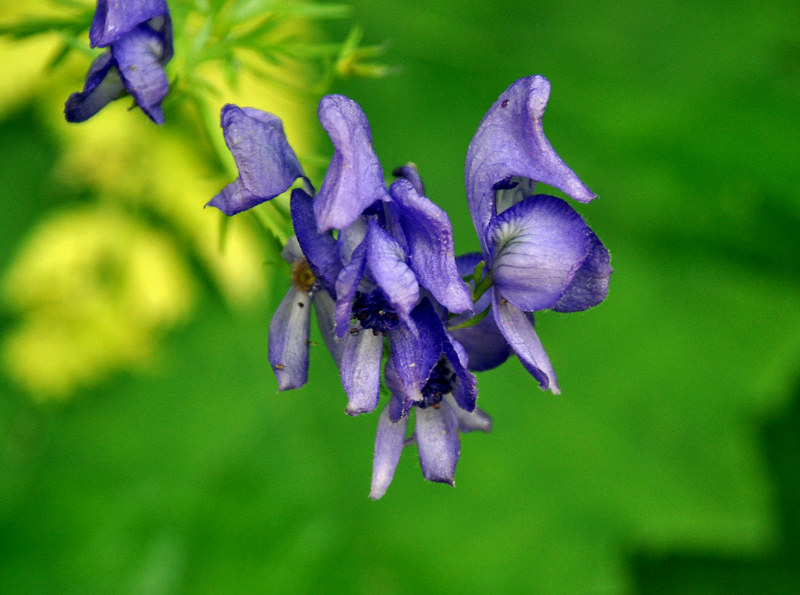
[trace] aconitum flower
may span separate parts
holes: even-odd
[[[539,182],[556,187],[578,201],[589,202],[596,197],[556,154],[544,135],[542,121],[551,86],[545,77],[532,76],[515,81],[497,100],[484,117],[469,147],[466,163],[466,180],[468,204],[481,245],[486,274],[491,278],[491,313],[495,324],[524,366],[537,380],[542,388],[556,393],[560,391],[553,367],[534,329],[533,312],[546,309],[567,312],[583,310],[598,304],[606,298],[611,271],[608,251],[579,215],[562,199],[533,192]],[[476,327],[455,332],[467,344],[482,340]]]
[[[227,104],[222,108],[220,119],[225,141],[235,160],[239,175],[237,179],[229,184],[206,205],[217,208],[227,215],[231,216],[254,207],[283,193],[299,178],[307,179],[297,158],[286,138],[281,120],[276,116],[258,109]]]
[[[128,93],[151,120],[158,124],[163,124],[164,116],[161,103],[168,93],[169,84],[164,68],[173,55],[172,28],[168,6],[164,0],[136,0],[128,2],[120,2],[109,0],[99,0],[90,31],[90,40],[92,47],[110,47],[93,61],[88,71],[83,91],[70,95],[65,106],[65,118],[71,122],[82,122],[93,116],[109,103]]]
[[[415,332],[404,329],[397,332],[393,342],[394,350],[387,361],[385,373],[386,384],[391,393],[391,398],[379,417],[375,446],[370,498],[377,499],[383,496],[391,482],[406,440],[406,432],[412,408],[416,414],[412,441],[417,444],[423,476],[428,480],[454,485],[455,468],[460,455],[459,432],[478,430],[488,432],[491,428],[491,419],[476,407],[477,391],[476,378],[466,369],[466,354],[461,346],[447,334],[432,304],[426,298],[412,312]]]

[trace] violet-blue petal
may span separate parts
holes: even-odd
[[[534,329],[533,324],[529,316],[504,299],[496,289],[492,289],[492,314],[498,327],[528,372],[534,376],[543,390],[549,389],[555,394],[559,394],[560,390],[555,372],[548,356]]]
[[[262,196],[254,194],[246,188],[240,177],[237,178],[226,186],[204,206],[214,206],[226,215],[231,216],[259,205],[267,200]]]
[[[596,197],[559,157],[546,138],[543,130],[542,119],[550,92],[550,83],[546,78],[537,75],[517,80],[503,93],[487,112],[469,146],[466,162],[466,185],[469,208],[478,234],[482,242],[484,231],[496,213],[495,190],[514,177],[526,178],[535,182],[542,182],[559,189],[578,201],[589,202]]]
[[[421,467],[425,479],[448,484],[454,487],[454,478],[456,465],[460,454],[460,443],[457,418],[447,403],[443,401],[438,409],[433,407],[417,408],[414,435],[417,443]]]
[[[294,152],[286,139],[282,123],[278,117],[254,108],[242,108],[228,103],[221,109],[221,120],[225,141],[235,160],[239,174],[237,181],[227,187],[207,204],[218,208],[230,216],[248,209],[282,194],[300,177],[304,177],[304,173]]]
[[[374,220],[369,220],[366,242],[367,246],[367,260],[370,272],[377,285],[382,289],[388,300],[398,315],[409,327],[413,328],[410,314],[419,299],[419,286],[415,275],[405,262],[405,255],[397,241],[386,233]]]
[[[269,360],[278,381],[279,390],[295,389],[304,385],[307,380],[309,358],[308,351],[309,323],[311,299],[307,292],[299,291],[292,287],[282,300],[271,320],[269,331]]]
[[[165,0],[139,0],[133,1],[111,0],[98,0],[96,9],[90,29],[90,41],[92,47],[105,47],[112,44],[132,30],[138,25],[156,17],[169,15],[169,10]]]
[[[423,400],[422,391],[441,356],[443,350],[441,324],[429,302],[425,300],[413,310],[414,331],[402,326],[389,334],[391,350],[390,360],[387,364],[386,382],[393,395],[402,401],[404,416],[413,405]]]
[[[380,334],[376,335],[366,329],[354,335],[347,334],[340,339],[341,353],[340,374],[343,386],[348,398],[346,413],[350,415],[356,415],[374,410],[379,400],[381,362],[383,347],[383,338]]]
[[[373,464],[373,471],[371,487],[369,497],[374,500],[381,498],[385,493],[391,483],[400,457],[402,453],[408,421],[408,416],[395,421],[389,418],[389,406],[385,406],[380,415],[376,435]]]
[[[593,232],[589,232],[586,239],[588,255],[564,294],[551,309],[561,312],[572,312],[585,310],[602,302],[608,294],[609,278],[613,271],[609,264],[610,258],[609,252]]]
[[[161,103],[168,93],[169,83],[161,61],[164,51],[163,38],[147,26],[138,26],[117,41],[112,46],[112,55],[117,63],[120,75],[126,88],[146,115],[157,124],[163,124],[164,116]]]
[[[377,200],[386,201],[389,197],[385,187],[382,167],[373,149],[370,127],[366,117],[358,104],[352,100],[341,95],[330,95],[322,98],[318,111],[320,122],[331,138],[335,151],[314,204],[315,213],[320,231],[331,229],[344,229],[359,217],[364,210]]]
[[[536,195],[514,205],[494,219],[487,230],[487,241],[492,259],[491,272],[494,287],[498,289],[504,298],[522,310],[528,312],[552,308],[565,292],[587,255],[587,238],[591,231],[578,214],[564,200],[544,195]]]
[[[365,239],[353,252],[350,262],[344,265],[340,271],[335,283],[335,294],[337,298],[335,311],[336,335],[341,337],[348,331],[350,322],[353,316],[352,307],[355,295],[365,271],[367,259],[367,240]]]
[[[416,192],[421,196],[425,196],[425,189],[424,184],[418,171],[417,166],[413,163],[410,162],[405,165],[395,169],[392,173],[395,177],[403,178],[411,182]]]
[[[402,178],[392,184],[390,194],[399,206],[397,210],[408,246],[410,266],[420,283],[430,291],[439,302],[452,312],[456,313],[472,310],[472,302],[469,289],[460,276],[455,261],[452,226],[445,212],[417,191],[409,180]]]
[[[490,432],[492,428],[492,422],[491,418],[487,413],[476,407],[473,411],[466,411],[459,406],[452,395],[448,394],[442,398],[451,408],[457,419],[459,432],[464,433],[475,431]]]
[[[125,88],[110,51],[107,51],[96,58],[91,64],[86,77],[84,88],[81,92],[72,93],[65,104],[65,116],[67,121],[75,123],[85,121],[97,113],[110,102],[117,99],[124,94]]]
[[[335,284],[342,266],[338,253],[337,240],[328,232],[318,232],[314,214],[312,197],[300,188],[293,190],[290,203],[290,208],[294,230],[298,241],[314,275],[331,294],[335,296]]]
[[[442,327],[443,338],[442,343],[442,351],[447,358],[456,375],[456,379],[453,386],[452,394],[460,409],[470,412],[474,410],[476,401],[478,394],[477,385],[477,381],[474,375],[468,371],[466,366],[467,362],[467,355],[461,345],[452,341],[447,335]]]
[[[468,354],[468,369],[472,371],[483,371],[495,368],[507,360],[513,351],[496,324],[493,317],[489,314],[476,324],[472,326],[458,329],[449,329],[449,333],[461,344]],[[465,277],[472,274],[476,265],[484,258],[481,253],[470,253],[457,257],[456,261],[460,276]],[[491,306],[491,292],[485,292],[473,307],[476,314],[482,313]],[[470,318],[467,314],[453,318],[450,322],[450,326],[455,326],[464,322]]]

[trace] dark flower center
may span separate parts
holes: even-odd
[[[445,394],[452,392],[457,376],[446,357],[442,355],[433,370],[426,384],[422,389],[423,401],[417,405],[420,408],[426,408],[432,406],[438,409],[440,402]]]
[[[357,292],[352,307],[353,316],[358,319],[363,329],[372,329],[377,333],[385,333],[397,329],[400,325],[399,317],[380,288],[375,288],[370,293]]]

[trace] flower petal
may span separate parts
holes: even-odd
[[[304,191],[298,188],[292,191],[290,206],[292,219],[295,232],[298,241],[314,275],[331,294],[335,296],[335,284],[342,267],[338,252],[337,241],[329,232],[319,233],[314,215],[312,198]]]
[[[112,44],[132,30],[138,25],[156,17],[169,15],[169,10],[165,0],[138,0],[134,2],[122,2],[115,0],[98,0],[96,9],[90,29],[90,41],[92,47],[105,47]]]
[[[578,214],[564,200],[544,195],[537,195],[525,199],[502,213],[494,219],[487,230],[487,241],[492,259],[491,270],[493,284],[507,300],[525,312],[552,308],[564,293],[587,256],[587,239],[591,231]]]
[[[451,312],[472,311],[472,303],[469,289],[460,276],[455,261],[452,226],[446,213],[428,199],[417,192],[411,181],[402,178],[391,185],[390,194],[399,205],[398,213],[408,246],[410,266],[420,283],[432,293],[435,298]]]
[[[405,262],[405,255],[397,241],[386,233],[374,220],[370,219],[366,238],[367,248],[367,259],[370,272],[376,283],[382,290],[400,318],[412,329],[413,325],[410,314],[419,299],[419,286],[415,275]]]
[[[280,304],[271,321],[269,331],[269,359],[278,381],[279,391],[298,388],[306,384],[308,371],[308,346],[310,307],[311,299],[307,293],[291,288]]]
[[[460,344],[452,342],[445,332],[441,327],[442,336],[442,351],[450,363],[456,376],[453,388],[452,394],[460,409],[469,412],[474,411],[476,401],[478,394],[477,385],[477,381],[474,375],[468,371],[465,365],[467,361],[467,355]]]
[[[335,151],[314,205],[315,212],[320,231],[345,228],[358,218],[364,210],[377,200],[389,200],[380,163],[374,152],[368,120],[357,103],[341,95],[328,95],[321,100],[318,111],[320,122],[331,138]]]
[[[609,278],[613,271],[609,264],[610,258],[609,252],[592,231],[587,237],[588,255],[561,299],[551,309],[561,312],[572,312],[585,310],[602,302],[608,294]]]
[[[251,193],[245,186],[241,179],[237,177],[237,179],[226,186],[204,206],[216,207],[226,215],[231,216],[256,206],[270,199]]]
[[[428,380],[442,353],[442,336],[441,323],[429,302],[425,300],[413,310],[414,331],[402,326],[389,334],[391,354],[386,366],[385,376],[387,387],[402,404],[402,415],[406,415],[413,405],[423,400],[422,391]]]
[[[378,423],[374,453],[372,482],[369,497],[374,500],[381,498],[385,493],[392,481],[394,473],[403,449],[408,420],[407,416],[393,422],[389,416],[389,407],[385,406],[381,413]]]
[[[317,318],[317,322],[321,335],[326,346],[338,368],[341,363],[341,354],[343,347],[342,340],[335,335],[334,328],[334,318],[335,302],[327,291],[316,291],[313,296],[313,301]]]
[[[395,169],[392,173],[394,176],[408,180],[412,185],[416,192],[421,196],[425,196],[425,188],[417,167],[414,163],[409,162],[405,165]]]
[[[304,177],[304,173],[294,152],[286,139],[281,120],[277,116],[252,108],[242,108],[228,103],[221,109],[221,123],[226,143],[235,159],[239,173],[240,186],[227,188],[208,203],[231,216],[282,194],[300,177]]]
[[[114,43],[111,49],[114,58],[118,65],[120,75],[127,90],[134,98],[137,104],[151,120],[158,124],[163,124],[164,116],[161,103],[168,93],[169,83],[161,60],[165,51],[163,37],[148,27],[143,25],[137,27]]]
[[[341,353],[340,373],[343,386],[348,396],[348,404],[346,410],[347,415],[356,415],[374,410],[379,400],[381,362],[383,347],[383,337],[368,331],[363,331],[354,335],[348,334],[340,339]]]
[[[495,288],[492,292],[492,313],[498,327],[519,358],[524,367],[534,376],[543,390],[549,389],[555,394],[559,394],[560,390],[554,369],[534,329],[532,321],[526,314],[504,299]]]
[[[492,421],[489,415],[477,407],[471,412],[466,411],[457,405],[453,396],[447,393],[443,398],[451,408],[457,419],[459,432],[464,433],[475,431],[490,432],[492,428]]]
[[[480,239],[484,242],[483,232],[497,213],[495,202],[495,191],[506,186],[512,177],[526,178],[534,182],[541,182],[559,189],[578,201],[589,202],[596,196],[584,185],[573,171],[560,159],[544,135],[542,119],[550,92],[550,83],[546,78],[537,75],[517,80],[502,94],[485,115],[469,146],[466,162],[466,183],[469,208]]]
[[[93,116],[109,103],[125,94],[125,88],[117,70],[111,52],[107,51],[96,58],[92,63],[87,73],[84,87],[81,92],[72,93],[65,104],[65,116],[67,121],[73,123],[82,122]]]
[[[454,486],[454,477],[456,465],[460,454],[460,443],[457,418],[449,405],[443,400],[438,408],[430,407],[423,409],[417,408],[414,435],[417,443],[423,475],[427,480],[444,483]]]
[[[335,283],[336,307],[335,311],[336,335],[342,337],[348,331],[350,322],[353,316],[352,307],[355,295],[365,271],[367,259],[367,243],[366,238],[353,252],[350,260],[340,271]]]

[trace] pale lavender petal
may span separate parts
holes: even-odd
[[[358,104],[352,100],[341,95],[328,95],[321,100],[318,111],[320,122],[331,138],[335,151],[314,205],[320,231],[331,229],[344,229],[359,217],[361,213],[377,200],[385,201],[390,199],[385,187],[383,172],[379,161],[373,150],[370,128],[366,117]]]
[[[327,291],[315,291],[313,297],[313,301],[320,333],[327,348],[338,367],[341,363],[341,354],[343,347],[343,340],[336,336],[334,330],[334,316],[335,302]]]
[[[439,302],[452,312],[456,313],[472,310],[472,302],[469,289],[460,276],[455,261],[452,226],[446,213],[428,199],[417,192],[412,183],[406,179],[401,179],[392,184],[390,191],[391,195],[399,206],[398,212],[409,250],[409,263],[421,285],[427,288]]]
[[[331,294],[335,295],[335,284],[342,267],[338,252],[337,241],[329,232],[318,232],[314,215],[312,198],[303,189],[295,189],[292,193],[290,205],[293,226],[298,241],[314,275]]]
[[[589,253],[564,294],[551,309],[561,312],[572,312],[585,310],[602,302],[608,294],[609,278],[613,271],[609,264],[610,256],[608,251],[594,233],[590,232],[587,238],[587,249]]]
[[[459,432],[464,433],[475,431],[490,432],[492,428],[492,422],[491,418],[487,413],[476,407],[473,411],[469,412],[459,407],[452,395],[446,394],[443,398],[451,408],[457,419]]]
[[[399,316],[409,327],[413,328],[410,314],[419,299],[419,285],[413,271],[405,264],[405,255],[397,241],[386,233],[375,221],[370,219],[366,240],[367,246],[367,259],[370,272],[376,283],[383,291],[386,297]]]
[[[496,289],[492,289],[492,313],[498,327],[519,358],[524,367],[534,376],[543,390],[549,389],[555,394],[559,394],[560,390],[554,369],[534,329],[532,321],[526,314],[504,299]]]
[[[132,1],[110,0],[98,0],[96,9],[90,29],[90,41],[92,47],[106,47],[131,31],[138,25],[156,17],[169,15],[169,10],[165,0],[140,0]]]
[[[491,273],[494,287],[498,289],[505,299],[524,311],[529,312],[553,307],[562,296],[587,257],[587,240],[591,231],[578,214],[563,200],[545,195],[536,195],[514,205],[494,219],[487,230],[487,239],[492,258]]]
[[[292,264],[303,259],[304,255],[301,249],[300,245],[296,236],[291,236],[287,241],[281,253],[282,258],[291,265]]]
[[[408,420],[408,417],[404,417],[397,421],[392,421],[389,416],[389,406],[383,408],[379,418],[376,436],[374,455],[372,482],[369,497],[374,500],[381,498],[385,493],[392,481],[394,473],[403,449]]]
[[[291,288],[280,304],[271,321],[269,331],[269,360],[278,381],[279,391],[298,388],[306,384],[308,369],[308,345],[310,308],[311,300],[308,293]]]
[[[534,182],[541,182],[559,189],[578,201],[588,202],[596,197],[580,180],[577,176],[558,156],[544,135],[542,119],[550,92],[550,83],[544,77],[537,75],[517,80],[502,94],[485,115],[469,146],[466,162],[466,184],[469,207],[479,238],[484,242],[484,231],[497,212],[495,202],[495,192],[505,187],[513,177],[526,178]]]
[[[139,26],[121,38],[112,45],[112,54],[118,65],[120,75],[126,88],[146,115],[157,124],[163,124],[164,116],[161,103],[168,93],[169,84],[162,62],[164,51],[164,39],[147,26]]]
[[[341,349],[340,371],[342,383],[348,397],[347,414],[356,415],[374,410],[379,400],[381,359],[383,348],[383,337],[365,329],[354,335],[348,334],[340,339]]]
[[[367,243],[366,238],[353,253],[350,262],[343,266],[336,280],[335,287],[335,293],[337,297],[335,315],[337,337],[341,337],[349,330],[352,317],[352,306],[355,295],[365,271],[367,259]]]
[[[93,116],[110,102],[119,98],[125,93],[125,88],[109,50],[96,58],[91,64],[87,74],[84,89],[80,92],[72,93],[65,104],[65,117],[68,122],[82,122]]]
[[[460,441],[458,431],[458,421],[450,406],[445,402],[441,402],[439,408],[429,407],[422,409],[417,407],[414,434],[417,444],[423,475],[427,480],[444,483],[454,486],[454,478],[456,465],[460,454]]]

